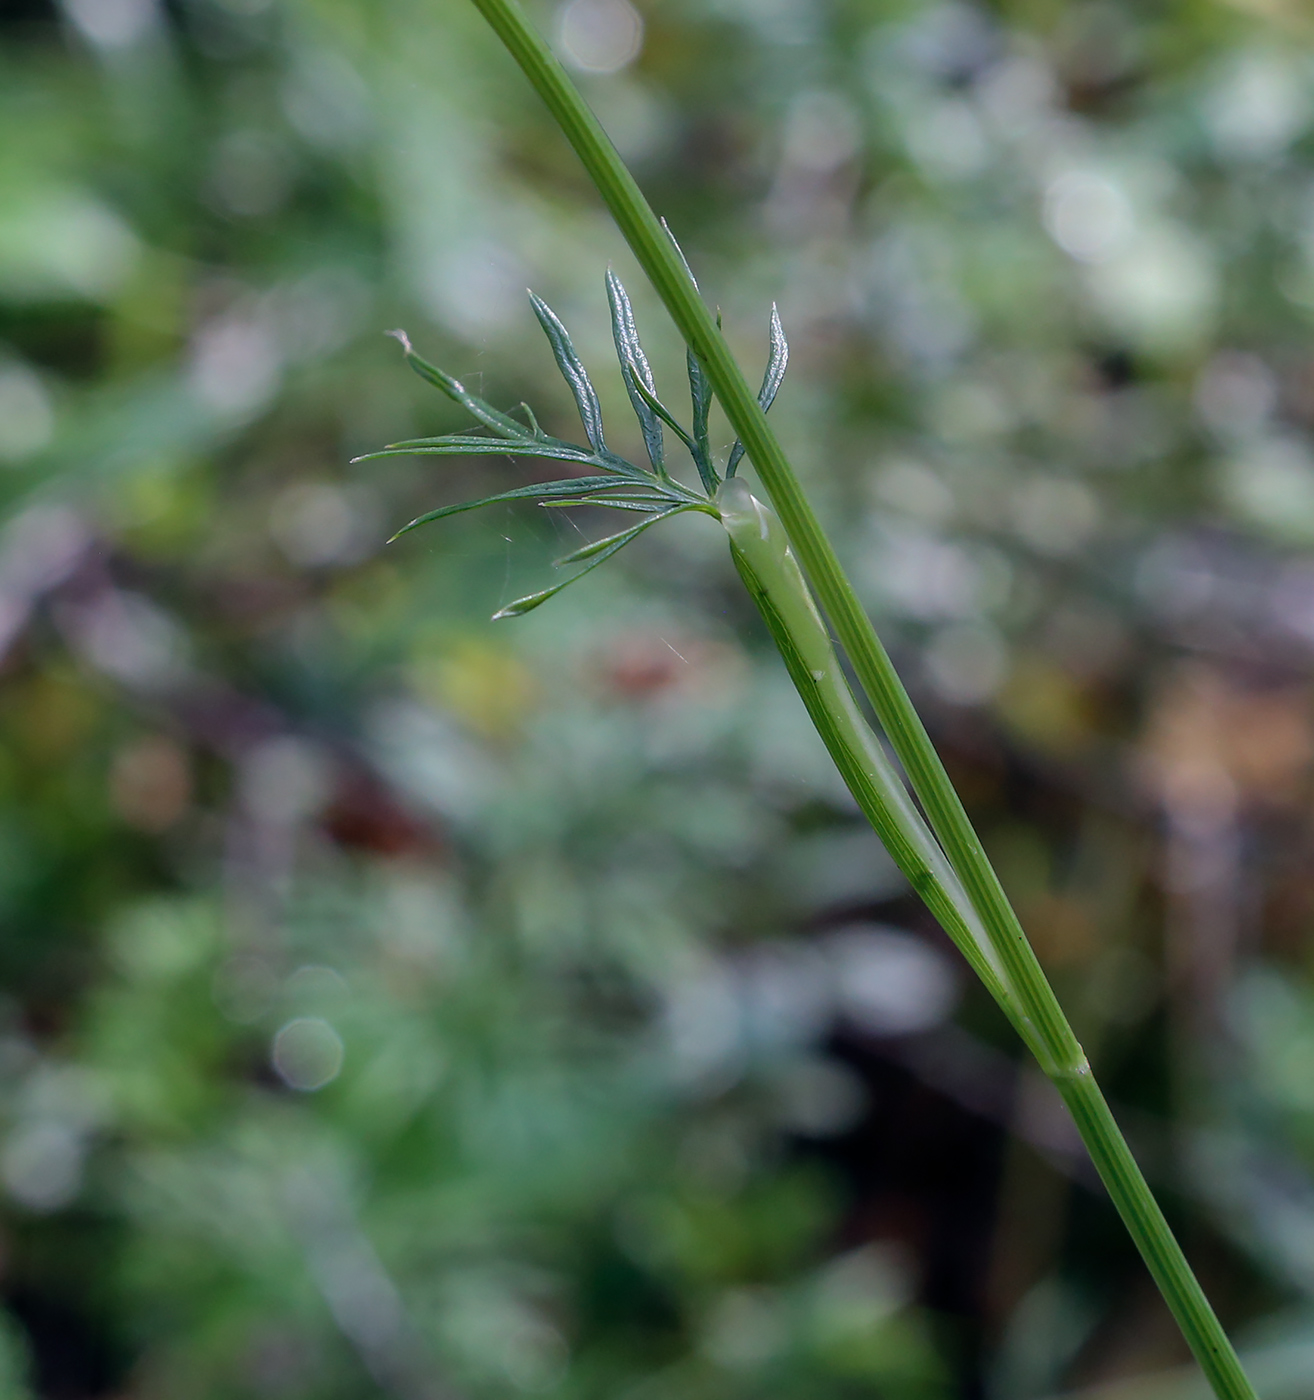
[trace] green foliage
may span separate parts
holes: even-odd
[[[97,3],[0,12],[0,973],[0,1223],[4,1300],[39,1395],[345,1400],[445,1385],[473,1400],[565,1397],[1039,1397],[1120,1376],[1162,1392],[1181,1355],[1114,1220],[1028,1080],[1014,1096],[1007,1027],[953,970],[836,782],[711,530],[672,522],[517,629],[488,626],[493,607],[541,587],[548,561],[613,532],[593,510],[499,505],[382,547],[393,525],[548,474],[593,477],[623,526],[651,519],[645,441],[619,373],[593,376],[609,449],[645,476],[601,468],[522,300],[530,284],[564,314],[590,366],[612,355],[598,270],[612,263],[629,291],[660,400],[694,440],[701,491],[713,494],[736,437],[524,84],[469,3]],[[1110,1093],[1145,1147],[1224,1314],[1278,1367],[1307,1356],[1309,1117],[1300,1086],[1311,987],[1307,646],[1310,304],[1308,26],[1297,7],[639,4],[645,43],[628,68],[581,79],[724,316],[727,343],[760,383],[760,309],[777,300],[791,339],[790,386],[770,414],[919,701]],[[396,366],[379,331],[399,324],[465,387],[505,407],[521,443]],[[464,449],[345,464],[385,440],[469,436]],[[920,1032],[863,1029],[891,1007],[941,1007]],[[942,1000],[876,995],[911,966]],[[392,1316],[406,1325],[385,1355],[359,1318]],[[661,417],[669,471],[694,483],[675,428]],[[564,10],[533,2],[540,30],[570,36]]]
[[[773,303],[770,327],[770,349],[768,361],[762,384],[757,397],[763,412],[768,411],[773,403],[784,377],[788,361],[788,346],[776,307]],[[742,441],[736,438],[726,469],[726,477],[733,477],[745,451]]]
[[[504,604],[493,620],[524,615],[553,597],[619,552],[653,525],[689,511],[717,514],[712,503],[672,478],[665,465],[662,424],[668,424],[686,446],[710,495],[719,480],[708,447],[708,416],[712,397],[703,369],[691,351],[687,360],[694,419],[693,432],[684,429],[656,396],[656,382],[639,338],[631,301],[620,279],[609,269],[606,280],[615,347],[623,378],[651,464],[650,472],[618,456],[606,447],[600,399],[562,321],[542,299],[530,292],[532,307],[550,344],[558,368],[572,392],[592,451],[546,435],[527,404],[528,428],[469,392],[461,383],[416,355],[404,331],[393,332],[413,369],[492,431],[492,438],[462,434],[408,440],[356,458],[356,462],[409,454],[461,456],[501,453],[574,462],[608,472],[610,476],[552,480],[425,512],[398,531],[393,540],[422,525],[484,506],[526,499],[551,507],[601,507],[647,514],[650,518],[613,535],[581,547],[555,561],[556,566],[586,563],[571,579]],[[760,397],[764,410],[770,407],[783,380],[789,352],[778,314],[773,305],[769,362]],[[736,440],[725,473],[732,476],[744,449]]]

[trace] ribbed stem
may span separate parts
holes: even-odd
[[[714,390],[762,480],[800,562],[928,816],[930,824],[985,927],[1008,988],[1009,1015],[1065,1098],[1103,1180],[1220,1400],[1256,1400],[1240,1365],[1090,1076],[1084,1056],[915,709],[844,572],[754,394],[682,264],[681,259],[608,137],[550,49],[532,28],[515,0],[472,0],[542,97],[576,152],[687,344],[702,360]]]
[[[1125,1224],[1206,1377],[1219,1397],[1254,1399],[1256,1393],[1141,1172],[1093,1075],[1052,1077],[1054,1084],[1070,1111],[1090,1155]]]

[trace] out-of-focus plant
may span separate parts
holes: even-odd
[[[675,384],[685,354],[554,129],[473,8],[425,0],[11,0],[0,11],[0,1291],[10,1315],[3,1384],[47,1395],[333,1400],[444,1379],[466,1397],[937,1396],[1027,1397],[1176,1364],[1186,1353],[1049,1088],[901,879],[840,782],[711,527],[690,512],[564,593],[527,626],[487,625],[488,606],[537,588],[540,561],[581,543],[560,512],[497,507],[382,550],[384,529],[437,502],[421,458],[343,465],[384,438],[453,430],[459,409],[389,363],[377,329],[396,324],[479,393],[551,406],[556,370],[519,298],[530,283],[566,316],[589,365],[608,353],[595,271],[612,258],[634,297],[658,383]],[[727,337],[750,364],[754,309],[776,297],[790,334],[792,390],[771,416],[922,711],[1105,1089],[1249,1364],[1258,1324],[1296,1336],[1313,1290],[1307,1057],[1314,727],[1310,705],[1311,135],[1308,16],[1296,5],[986,5],[967,0],[532,0],[602,120],[726,310]],[[609,445],[646,462],[618,375],[604,376]],[[496,460],[449,460],[452,500],[509,486]]]

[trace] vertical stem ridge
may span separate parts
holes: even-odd
[[[1056,1077],[1052,1080],[1072,1115],[1096,1167],[1124,1223],[1146,1263],[1162,1295],[1216,1394],[1221,1397],[1255,1397],[1255,1392],[1196,1277],[1177,1244],[1158,1202],[1150,1191],[1105,1098],[1092,1074]]]

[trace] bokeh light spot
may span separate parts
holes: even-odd
[[[289,1087],[304,1092],[314,1092],[332,1082],[340,1073],[344,1058],[344,1046],[341,1038],[333,1026],[321,1018],[301,1017],[287,1022],[274,1036],[271,1057],[274,1069]]]
[[[1070,171],[1053,180],[1045,192],[1043,216],[1046,230],[1062,250],[1078,261],[1092,263],[1104,262],[1125,249],[1135,233],[1135,218],[1131,203],[1123,189],[1106,176],[1091,171]]]
[[[618,72],[633,62],[642,50],[644,28],[642,17],[628,0],[569,0],[558,12],[557,27],[558,45],[564,59],[572,66],[582,71],[603,74]]]

